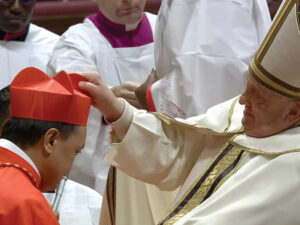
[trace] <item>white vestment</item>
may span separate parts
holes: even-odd
[[[246,76],[249,64],[253,56],[263,39],[271,24],[271,20],[266,0],[184,0],[164,0],[162,4],[158,17],[155,42],[155,60],[156,72],[159,80],[152,85],[150,93],[155,107],[155,111],[165,113],[174,117],[188,117],[203,113],[210,107],[242,93],[246,85]]]
[[[21,70],[27,67],[33,66],[45,71],[53,49],[59,38],[59,36],[45,29],[32,24],[30,24],[28,33],[26,37],[25,41],[0,41],[0,64],[2,72],[0,83],[0,89],[10,84],[13,79],[18,73]],[[101,207],[101,202],[102,198],[99,194],[88,188],[69,180],[68,182],[67,189],[68,194],[62,199],[61,203],[62,207],[60,213],[61,218],[60,225],[69,225],[71,221],[71,225],[82,225],[82,221],[72,219],[79,215],[83,218],[88,218],[84,224],[87,225],[91,225],[98,224]],[[91,198],[95,198],[99,201],[96,205],[90,201]],[[78,188],[84,190],[84,193],[78,193]],[[69,209],[65,209],[64,205],[68,205]],[[82,205],[85,205],[85,210],[82,210]]]
[[[46,66],[50,57],[53,48],[59,37],[55,34],[33,24],[30,24],[28,33],[26,37],[25,41],[0,41],[0,62],[1,74],[0,89],[10,84],[13,79],[22,69],[26,67],[33,66],[42,70],[46,72]]]
[[[100,217],[99,209],[101,208],[102,198],[97,192],[93,190],[88,187],[75,182],[70,180],[66,180],[63,190],[62,190],[57,210],[60,214],[59,221],[61,225],[70,225],[68,224],[83,225],[87,224],[90,225],[98,225]],[[50,204],[53,205],[57,193],[44,193],[44,195]]]
[[[61,70],[64,70],[70,73],[87,72],[95,71],[99,73],[101,77],[108,86],[118,86],[127,81],[132,81],[143,82],[149,74],[154,65],[153,48],[153,43],[137,47],[113,48],[105,36],[101,34],[99,30],[91,20],[87,19],[82,23],[72,26],[64,33],[56,45],[48,66],[48,71],[53,75]],[[102,124],[102,116],[93,106],[90,111],[90,114],[87,126],[87,137],[85,147],[80,156],[75,161],[69,177],[74,179],[91,187],[102,194],[105,188],[109,165],[104,161],[104,157],[109,149],[109,126]],[[152,14],[146,13],[148,19],[153,31],[155,26],[156,16]]]
[[[299,210],[298,206],[300,178],[300,126],[292,127],[278,134],[264,138],[256,138],[250,137],[245,134],[241,123],[244,107],[238,103],[238,97],[209,109],[206,114],[186,119],[179,119],[175,120],[162,114],[152,114],[137,110],[126,103],[125,110],[122,117],[113,124],[114,132],[112,138],[114,142],[112,151],[107,155],[107,159],[110,163],[131,176],[156,185],[164,189],[173,189],[183,184],[173,208],[161,224],[190,225],[206,224],[213,225],[267,225],[299,225]]]

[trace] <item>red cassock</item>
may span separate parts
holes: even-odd
[[[40,191],[39,188],[41,180],[39,176],[33,167],[21,157],[14,153],[0,146],[0,225],[59,225],[58,221],[52,211],[50,206]]]

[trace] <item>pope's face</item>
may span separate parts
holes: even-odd
[[[146,0],[97,0],[100,9],[103,14],[110,20],[115,23],[124,25],[127,24],[133,24],[137,22],[142,18],[144,10],[146,4]]]
[[[244,128],[246,134],[250,136],[257,137],[265,137],[273,135],[282,131],[286,129],[296,122],[291,119],[291,111],[295,105],[295,101],[294,100],[280,95],[266,88],[260,84],[250,75],[248,75],[247,80],[247,87],[245,91],[241,96],[239,101],[241,105],[245,105],[244,115],[242,121]]]
[[[45,169],[42,175],[42,184],[41,191],[48,190],[54,190],[64,175],[66,175],[71,169],[74,160],[78,153],[80,153],[83,148],[85,144],[86,134],[86,127],[79,126],[81,127],[76,128],[70,136],[66,138],[60,137],[55,140],[53,146],[53,152],[51,155],[51,159],[47,160],[47,165],[43,165]]]
[[[35,1],[34,0],[31,4],[27,4],[25,5],[19,0],[15,0],[10,3],[3,3],[7,1],[1,0],[0,1],[0,30],[11,34],[19,32],[26,27],[30,20],[32,15]]]

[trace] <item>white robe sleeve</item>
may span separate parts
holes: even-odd
[[[153,115],[142,110],[138,111],[127,103],[124,114],[128,114],[127,117],[132,119],[129,129],[121,142],[118,142],[116,135],[112,134],[112,149],[105,158],[111,164],[131,176],[142,181],[156,185],[162,189],[171,190],[176,188],[182,184],[188,175],[201,152],[201,144],[205,139],[205,135],[191,128],[180,126],[176,124],[168,125]],[[124,133],[119,125],[115,124],[113,126],[116,133]],[[134,111],[134,117],[131,116]]]

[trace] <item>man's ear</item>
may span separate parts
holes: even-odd
[[[294,104],[292,104],[292,105],[289,112],[288,117],[288,121],[292,124],[296,123],[300,121],[300,100],[296,99],[298,100],[294,100]]]
[[[51,128],[45,133],[43,143],[44,149],[47,154],[51,154],[53,151],[54,147],[58,140],[60,133],[56,128]]]

